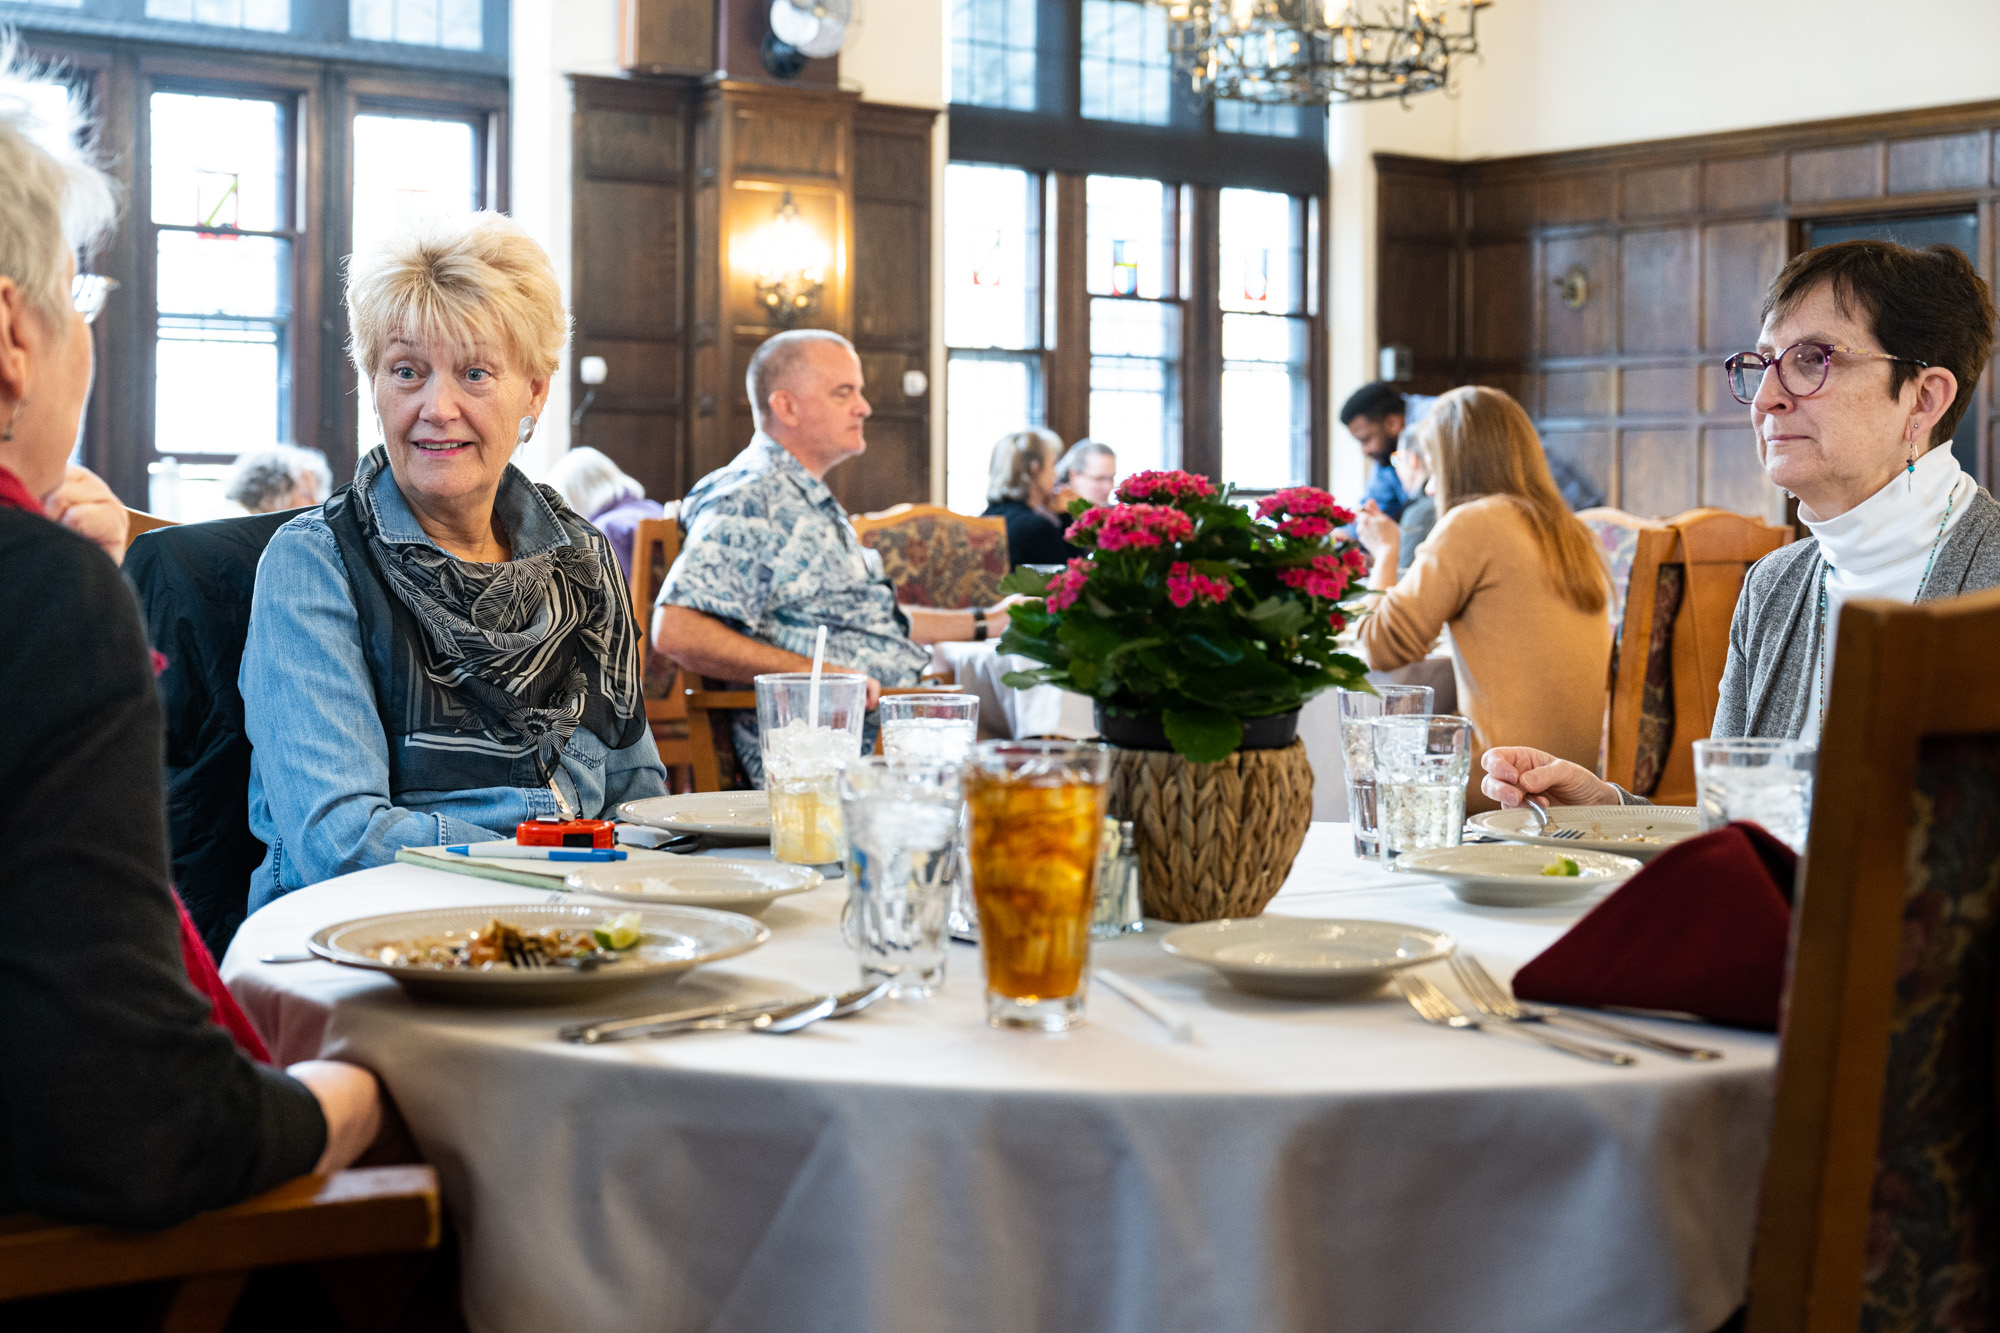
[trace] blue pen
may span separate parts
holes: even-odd
[[[446,846],[443,850],[449,853],[470,856],[507,859],[586,862],[610,862],[626,859],[626,851],[616,848],[571,848],[523,846],[513,842],[496,841],[476,844]]]

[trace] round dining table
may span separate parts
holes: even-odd
[[[1722,1050],[1722,1060],[1692,1063],[1643,1051],[1625,1068],[1589,1063],[1506,1032],[1429,1027],[1391,987],[1357,1000],[1287,1000],[1240,993],[1207,968],[1162,951],[1160,924],[1097,946],[1094,958],[1191,1020],[1186,1042],[1100,983],[1090,989],[1086,1023],[1061,1035],[987,1028],[977,948],[953,945],[945,987],[930,1001],[892,1001],[788,1035],[710,1032],[591,1046],[564,1043],[557,1029],[585,1019],[852,988],[857,966],[840,938],[841,880],[769,906],[765,946],[662,985],[554,1007],[480,1008],[414,1000],[382,974],[322,962],[264,964],[260,955],[298,952],[313,931],[341,920],[405,908],[542,903],[549,893],[398,863],[347,875],[279,898],[243,924],[221,970],[280,1062],[339,1056],[376,1070],[438,1177],[462,1253],[464,1314],[479,1333],[560,1330],[737,1333],[1137,1333],[1312,1330],[1316,1333],[1712,1333],[1742,1300],[1772,1101],[1775,1040],[1767,1034],[1640,1019],[1660,1035]],[[1440,884],[1355,860],[1346,825],[1315,824],[1272,915],[1383,920],[1443,930],[1504,980],[1591,905],[1509,910],[1462,904]],[[1464,1002],[1445,966],[1424,973]]]

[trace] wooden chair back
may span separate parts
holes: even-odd
[[[1721,509],[1698,508],[1666,520],[1679,539],[1678,558],[1685,567],[1685,592],[1674,622],[1672,656],[1674,715],[1672,748],[1661,776],[1657,799],[1660,803],[1688,804],[1695,798],[1691,743],[1709,736],[1714,720],[1736,604],[1750,564],[1791,541],[1791,529],[1767,524],[1756,518]]]
[[[1916,607],[1870,600],[1847,603],[1841,615],[1808,844],[1794,925],[1793,956],[1778,1064],[1775,1116],[1757,1226],[1747,1333],[1852,1333],[1852,1329],[1989,1328],[2000,1273],[2000,1105],[1996,1105],[1995,1013],[2000,961],[2000,673],[2000,589]]]
[[[1679,539],[1667,525],[1612,509],[1599,508],[1578,513],[1606,553],[1612,579],[1613,654],[1611,659],[1602,776],[1642,796],[1655,797],[1674,737],[1675,714],[1670,665],[1673,628],[1682,601],[1683,573],[1677,561]]]
[[[1010,569],[1004,518],[974,518],[928,504],[902,504],[881,512],[857,516],[852,522],[862,543],[878,551],[901,604],[946,608],[990,605],[1000,598],[999,585]]]
[[[681,537],[677,501],[666,504],[663,518],[641,520],[635,527],[630,584],[633,606],[641,641],[643,691],[648,721],[662,760],[668,770],[670,787],[689,790],[694,782],[694,747],[690,738],[684,687],[677,666],[652,646],[651,624],[658,593],[680,551]]]
[[[103,1227],[54,1223],[30,1216],[0,1217],[0,1302],[141,1283],[172,1281],[177,1285],[161,1326],[187,1333],[221,1333],[251,1272],[263,1268],[435,1250],[442,1230],[437,1176],[429,1166],[358,1168],[326,1177],[304,1176],[245,1202],[157,1232],[130,1232]]]
[[[177,525],[176,521],[143,511],[128,508],[126,510],[128,521],[127,548],[134,539],[144,533],[155,529]]]

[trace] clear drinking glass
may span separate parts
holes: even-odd
[[[879,703],[882,744],[885,757],[962,764],[976,742],[979,702],[977,695],[957,693],[885,696]],[[972,898],[969,857],[961,857],[953,882],[948,922],[952,934],[977,940],[977,919]],[[961,822],[961,845],[969,844],[969,823]]]
[[[1368,724],[1372,731],[1377,792],[1380,857],[1384,865],[1392,865],[1402,852],[1460,845],[1465,817],[1465,792],[1471,767],[1470,720],[1451,715],[1383,716]]]
[[[863,985],[891,981],[891,996],[928,999],[944,982],[946,961],[948,907],[961,859],[961,764],[908,761],[873,756],[849,761],[838,779],[848,848],[848,896],[842,919],[843,936],[858,955]]]
[[[760,745],[772,818],[772,856],[777,861],[817,865],[841,863],[845,857],[837,776],[842,765],[859,757],[866,710],[866,676],[847,673],[823,673],[815,690],[811,673],[769,673],[754,677],[760,733]]]
[[[1357,690],[1337,689],[1336,699],[1347,788],[1349,814],[1356,858],[1377,856],[1377,798],[1374,772],[1373,735],[1368,723],[1384,715],[1426,715],[1432,712],[1434,701],[1433,687],[1416,685],[1380,685],[1373,693]]]
[[[994,1027],[1063,1030],[1081,1021],[1110,757],[1110,747],[1093,743],[996,741],[979,744],[965,767],[966,798],[970,809],[972,875],[986,983],[988,1023]]]
[[[1803,853],[1809,827],[1816,762],[1816,748],[1799,740],[1707,739],[1692,743],[1701,829],[1712,830],[1737,820],[1757,823],[1793,849]]]

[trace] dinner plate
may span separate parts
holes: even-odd
[[[680,833],[704,834],[717,839],[762,843],[769,840],[771,824],[768,797],[763,791],[695,793],[657,797],[625,802],[618,807],[620,817],[627,821]]]
[[[1575,839],[1554,839],[1537,833],[1533,815],[1524,809],[1485,812],[1471,817],[1470,825],[1509,841],[1542,846],[1614,853],[1646,861],[1670,846],[1700,832],[1698,811],[1692,806],[1558,806],[1549,811],[1552,829],[1578,828],[1586,835]]]
[[[565,1001],[647,981],[674,978],[701,964],[744,954],[769,939],[770,929],[746,916],[699,907],[510,903],[403,912],[360,918],[325,927],[309,939],[310,951],[334,963],[387,973],[414,996],[457,1001],[512,1004]],[[641,943],[614,961],[586,970],[562,967],[516,969],[505,965],[481,970],[449,970],[384,962],[379,955],[384,947],[432,936],[465,936],[495,919],[529,930],[552,926],[589,928],[629,911],[638,912],[642,923]]]
[[[1216,968],[1233,986],[1248,992],[1292,998],[1337,998],[1362,995],[1380,988],[1396,970],[1445,959],[1457,946],[1450,935],[1420,927],[1389,922],[1262,916],[1189,925],[1169,932],[1161,941],[1165,951]]]
[[[826,881],[811,867],[772,862],[740,861],[714,857],[697,858],[668,858],[672,864],[658,867],[610,864],[573,867],[563,882],[573,891],[638,903],[688,905],[758,915],[779,898],[812,890]]]
[[[1642,867],[1633,857],[1566,847],[1487,843],[1401,853],[1394,869],[1442,880],[1459,899],[1472,904],[1507,907],[1540,906],[1573,900],[1625,881]],[[1579,869],[1576,875],[1547,875],[1542,871],[1564,858],[1568,858]]]

